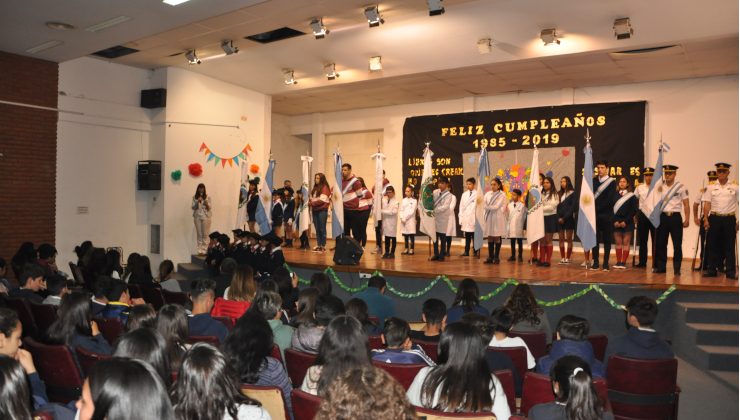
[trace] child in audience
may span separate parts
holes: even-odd
[[[400,204],[399,213],[399,217],[401,224],[401,232],[404,238],[404,250],[402,254],[414,255],[414,250],[416,230],[416,214],[418,207],[417,200],[414,196],[414,191],[413,186],[410,185],[405,188],[404,192],[405,196]]]
[[[309,326],[315,323],[314,315],[316,302],[320,294],[319,290],[314,287],[307,287],[299,292],[295,306],[297,313],[297,315],[291,319],[291,326],[297,328],[303,325]]]
[[[589,364],[578,357],[573,355],[568,355],[557,360],[550,372],[553,392],[557,395],[555,401],[536,405],[529,410],[528,419],[533,420],[564,420],[577,419],[614,420],[613,413],[603,410],[603,405],[598,396],[592,383],[592,378]]]
[[[386,188],[384,197],[381,198],[382,230],[385,240],[385,252],[382,258],[389,259],[395,258],[397,227],[399,204],[395,197],[395,191],[393,186],[388,185]]]
[[[511,359],[507,354],[500,352],[486,351],[486,360],[489,370],[493,373],[500,370],[508,370],[512,372],[515,385],[516,395],[521,396],[522,386],[522,378]],[[493,337],[494,333],[494,327],[489,317],[476,313],[466,313],[460,321],[472,326],[479,332],[484,343],[489,343]]]
[[[41,302],[48,305],[59,306],[63,297],[70,292],[67,286],[67,279],[59,274],[53,274],[46,277],[46,284],[49,295]]]
[[[165,338],[156,330],[149,328],[140,328],[123,335],[117,340],[113,354],[114,357],[124,357],[138,360],[147,363],[153,368],[167,388],[172,384],[172,375],[173,369],[170,362]]]
[[[578,356],[589,365],[594,377],[605,377],[604,367],[601,361],[596,359],[592,346],[588,339],[590,325],[586,319],[572,315],[565,315],[558,323],[556,330],[556,336],[557,340],[553,342],[549,354],[540,358],[537,364],[537,373],[546,374],[550,372],[553,363],[565,355],[574,355]]]
[[[254,278],[253,272],[251,267],[247,265],[236,266],[231,282],[231,286],[227,287],[224,293],[224,297],[217,297],[211,312],[211,316],[226,316],[231,318],[235,321],[248,310],[256,294],[257,287]]]
[[[147,304],[142,305],[136,305],[131,307],[125,329],[127,332],[135,330],[139,328],[155,328],[156,324],[157,314],[151,305]]]
[[[356,298],[351,298],[345,305],[345,312],[346,314],[355,318],[361,323],[365,332],[369,336],[377,336],[382,334],[382,329],[379,327],[369,319],[368,306],[362,299]]]
[[[510,239],[511,255],[508,260],[511,262],[515,261],[522,262],[523,258],[522,249],[523,249],[524,227],[527,211],[526,206],[521,201],[521,190],[513,188],[510,192],[511,197],[506,210],[506,236]],[[516,250],[518,246],[519,251],[518,256]]]
[[[12,288],[10,281],[6,278],[7,270],[7,265],[6,261],[2,258],[0,258],[0,294],[4,294],[7,295]]]
[[[38,258],[36,262],[39,265],[44,269],[46,276],[58,273],[57,265],[55,260],[58,252],[54,246],[47,243],[39,245],[37,252]]]
[[[107,305],[108,301],[107,296],[109,294],[113,279],[108,276],[98,276],[93,283],[93,295],[91,299],[93,317],[98,317],[103,311]]]
[[[491,319],[494,329],[494,335],[489,344],[490,347],[525,347],[527,355],[527,369],[534,369],[536,362],[528,347],[522,338],[518,337],[509,337],[508,334],[512,327],[513,323],[513,313],[504,307],[500,307],[493,310],[491,315]]]
[[[385,320],[383,332],[381,336],[382,342],[386,345],[386,349],[373,349],[371,352],[373,360],[386,363],[405,364],[424,364],[428,366],[434,366],[435,364],[426,354],[420,346],[412,343],[409,337],[409,324],[404,320],[394,317]]]
[[[126,325],[131,305],[141,304],[145,304],[144,300],[140,298],[131,298],[128,292],[127,286],[123,281],[111,279],[111,283],[107,295],[107,299],[108,301],[105,308],[100,314],[103,318],[117,318],[121,321],[122,325]]]
[[[310,287],[316,288],[321,296],[325,295],[332,294],[332,284],[327,274],[321,272],[317,272],[312,274],[310,278]]]
[[[79,347],[94,353],[108,355],[112,352],[111,346],[101,334],[96,322],[92,320],[91,303],[86,293],[76,292],[64,296],[57,312],[58,319],[48,328],[47,334],[49,341],[56,344],[64,344],[70,347],[75,355],[74,350]]]
[[[333,319],[338,316],[344,314],[344,304],[340,299],[332,295],[327,295],[317,297],[314,315],[315,324],[302,324],[298,326],[291,340],[291,347],[296,350],[314,354],[318,353],[321,340],[326,328]]]
[[[208,279],[202,279],[194,281],[190,294],[193,305],[192,311],[188,319],[188,328],[190,336],[214,336],[218,338],[219,342],[223,342],[228,334],[228,330],[224,324],[212,318],[210,314],[215,298],[215,281]]]
[[[505,301],[504,306],[512,312],[514,318],[513,322],[512,331],[523,332],[541,332],[545,334],[546,342],[550,343],[552,339],[552,333],[550,323],[544,311],[538,304],[530,286],[527,284],[517,284],[508,299]]]
[[[0,418],[7,419],[32,419],[29,402],[31,399],[31,394],[29,390],[27,378],[23,368],[19,362],[10,357],[4,355],[0,355],[0,376],[4,379],[0,383],[0,393],[3,397],[3,402],[0,406]]]
[[[186,311],[181,305],[173,304],[165,304],[159,311],[156,321],[156,329],[162,336],[166,343],[167,354],[173,371],[178,369],[185,351],[190,347],[187,343],[187,339],[189,335],[188,324],[188,317]]]
[[[160,263],[158,271],[159,272],[158,283],[162,289],[173,292],[181,292],[182,290],[180,284],[176,279],[172,277],[174,273],[174,263],[170,260],[165,260]]]
[[[635,296],[629,300],[625,306],[626,310],[627,323],[629,327],[627,334],[609,342],[605,355],[605,363],[608,363],[609,357],[613,355],[641,359],[670,359],[675,357],[671,347],[663,340],[659,336],[652,326],[658,314],[658,306],[654,299],[644,296]]]
[[[450,324],[459,321],[464,314],[470,312],[476,312],[486,316],[488,312],[486,309],[479,305],[479,297],[480,293],[476,282],[473,279],[467,278],[460,282],[456,296],[451,307],[447,312],[447,324]]]
[[[443,301],[434,298],[424,301],[422,308],[422,320],[425,324],[421,331],[410,331],[410,336],[412,340],[416,340],[430,342],[438,342],[441,333],[444,329],[447,321],[447,308]]]
[[[23,268],[19,280],[19,287],[10,291],[9,295],[10,297],[26,299],[28,301],[32,303],[41,304],[44,299],[38,292],[46,289],[46,285],[44,269],[37,264],[26,264]]]
[[[262,238],[267,244],[266,266],[262,276],[270,276],[273,271],[279,267],[283,267],[286,261],[281,247],[282,239],[275,234],[271,232]]]
[[[261,315],[268,323],[273,333],[274,341],[279,348],[284,361],[284,350],[290,348],[292,335],[296,329],[283,323],[281,319],[283,313],[282,308],[282,298],[278,293],[270,291],[266,291],[258,294],[254,302],[252,309]]]

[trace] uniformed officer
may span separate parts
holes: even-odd
[[[681,261],[683,257],[682,247],[683,243],[683,229],[689,228],[689,220],[691,216],[689,209],[689,191],[680,182],[676,182],[676,172],[679,166],[671,165],[663,165],[663,174],[664,182],[658,204],[661,208],[660,223],[655,231],[655,253],[653,265],[653,273],[665,273],[668,256],[668,236],[670,235],[673,246],[673,274],[677,276],[681,275]],[[682,220],[681,215],[682,208],[684,216]]]
[[[728,182],[729,172],[731,165],[721,162],[716,164],[718,178],[717,182],[708,186],[702,198],[704,209],[704,226],[707,231],[707,239],[710,250],[708,257],[707,270],[703,275],[716,278],[721,256],[725,258],[725,273],[727,278],[737,279],[735,252],[735,244],[737,228],[738,185]]]
[[[702,221],[704,217],[703,212],[703,207],[701,201],[703,195],[706,190],[706,186],[699,191],[693,204],[694,223],[699,227],[699,241],[700,261],[698,267],[694,270],[701,271],[705,271],[708,258],[704,257],[709,253],[705,245],[706,235],[706,230],[704,229],[704,225]],[[717,173],[714,169],[707,172],[708,181],[707,186],[717,181]]]
[[[639,248],[639,256],[638,263],[635,267],[643,268],[647,267],[648,251],[647,245],[649,236],[651,244],[650,249],[655,250],[655,238],[656,232],[655,228],[647,217],[642,211],[637,211],[637,240]],[[639,207],[642,208],[644,202],[647,197],[654,173],[654,168],[646,166],[643,170],[643,178],[644,182],[636,187],[634,193],[638,197],[639,203]]]

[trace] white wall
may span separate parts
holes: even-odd
[[[311,141],[303,137],[299,137],[294,135],[290,132],[289,119],[285,116],[273,113],[271,125],[271,152],[275,158],[279,157],[276,162],[275,175],[274,179],[275,187],[282,187],[284,179],[291,180],[294,189],[298,188],[302,181],[302,172],[301,155],[311,154]],[[312,180],[309,184],[309,189],[312,184]]]
[[[386,166],[387,175],[392,184],[399,184],[402,180],[402,130],[405,119],[412,116],[556,105],[647,100],[646,164],[653,167],[657,153],[657,145],[661,135],[673,147],[665,162],[680,166],[677,179],[688,187],[693,198],[701,187],[706,171],[712,169],[715,161],[724,160],[734,164],[733,171],[738,167],[738,76],[729,76],[632,84],[493,96],[328,113],[291,117],[289,123],[293,134],[314,133],[313,144],[314,156],[319,157],[324,153],[317,153],[326,134],[358,131],[383,130],[383,152],[387,155]],[[693,255],[697,227],[692,224],[684,233],[683,249],[685,258]],[[323,170],[325,162],[317,162],[314,172]],[[737,172],[733,172],[732,178],[737,180]]]

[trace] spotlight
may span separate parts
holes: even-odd
[[[364,13],[368,21],[369,27],[376,27],[384,23],[384,21],[380,14],[379,10],[377,5],[373,6],[365,7]]]
[[[190,50],[185,53],[185,56],[187,60],[190,65],[200,64],[201,60],[197,58],[196,51],[194,50]]]
[[[229,40],[228,40],[221,42],[221,46],[222,50],[227,54],[225,55],[230,55],[235,54],[239,52],[239,48],[233,45],[233,41]]]
[[[381,71],[382,69],[381,56],[374,56],[369,58],[369,70],[372,72]]]
[[[627,39],[631,38],[634,32],[629,18],[619,18],[615,19],[613,27],[615,36],[618,40]]]
[[[545,46],[552,44],[560,44],[560,41],[557,36],[555,27],[548,29],[543,29],[540,34],[540,37],[543,42]]]
[[[324,71],[328,80],[333,80],[339,77],[340,75],[336,72],[335,63],[329,63],[331,64],[326,64],[324,67]]]
[[[440,15],[445,13],[445,9],[442,5],[442,0],[427,0],[427,2],[429,10],[429,16],[435,16]]]
[[[492,52],[492,42],[491,38],[485,38],[478,40],[477,45],[477,46],[479,54],[487,54]]]
[[[314,35],[316,39],[321,39],[325,37],[330,31],[324,26],[322,18],[315,18],[311,20],[310,25],[312,29]]]
[[[283,71],[284,83],[287,85],[293,85],[298,83],[294,76],[294,70],[288,69],[284,69]]]

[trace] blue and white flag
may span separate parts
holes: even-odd
[[[585,156],[579,201],[579,212],[576,232],[581,241],[584,251],[589,251],[596,246],[596,225],[595,202],[593,187],[593,162],[592,151],[589,140],[590,138],[587,133],[587,142],[584,151]]]
[[[653,226],[658,227],[660,223],[660,218],[663,208],[661,201],[664,187],[663,172],[663,153],[670,149],[667,144],[661,143],[658,152],[658,156],[653,177],[646,198],[640,206],[640,209],[650,221]]]
[[[331,199],[332,205],[332,236],[336,238],[342,235],[344,231],[344,212],[342,192],[342,159],[341,154],[338,149],[333,155],[334,159],[334,178],[335,184],[332,189]]]
[[[529,188],[527,200],[528,209],[527,218],[527,230],[526,228],[527,242],[531,244],[543,238],[545,234],[544,223],[544,210],[541,202],[542,196],[539,179],[539,151],[535,145],[529,179]]]
[[[249,175],[246,161],[242,161],[241,166],[241,180],[237,213],[237,218],[235,228],[242,229],[246,227],[247,225],[248,218],[246,209],[249,197]]]
[[[259,200],[257,204],[257,208],[255,214],[255,219],[259,229],[259,234],[264,235],[271,231],[271,226],[272,222],[271,218],[272,204],[272,195],[273,187],[272,183],[275,165],[275,160],[270,159],[265,176],[261,181],[259,191]]]
[[[483,226],[485,221],[484,186],[490,175],[490,167],[487,150],[482,147],[480,152],[478,169],[477,174],[477,194],[475,208],[475,215],[474,238],[473,244],[474,250],[478,250],[482,248],[485,234]]]
[[[309,192],[308,188],[309,184],[310,168],[313,158],[310,156],[301,156],[302,164],[302,182],[300,190],[299,190],[302,196],[302,203],[300,209],[298,209],[300,218],[297,232],[299,236],[310,228],[311,220],[308,203],[309,203]]]

